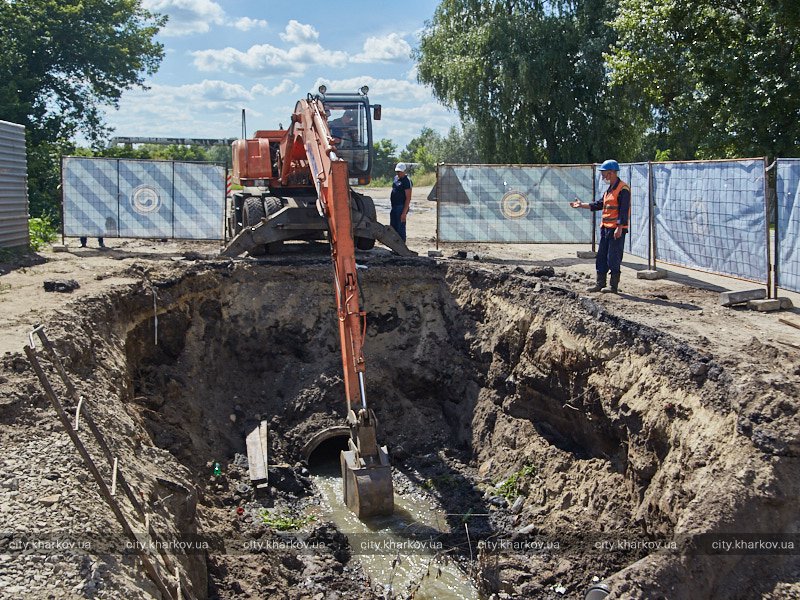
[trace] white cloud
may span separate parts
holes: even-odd
[[[242,104],[255,101],[262,97],[274,95],[270,89],[261,84],[256,84],[249,88],[237,83],[231,83],[219,80],[204,80],[200,83],[175,86],[154,84],[147,90],[133,90],[125,94],[124,98],[130,105],[125,107],[125,112],[144,113],[152,113],[160,116],[157,120],[163,119],[165,114],[173,115],[177,112],[190,115],[202,110],[230,110],[240,108]],[[289,87],[293,85],[291,81],[285,79],[278,87]]]
[[[318,39],[319,34],[313,26],[305,24],[302,24],[295,20],[290,20],[285,29],[284,33],[280,34],[281,39],[288,43],[299,44],[313,42]]]
[[[143,0],[142,4],[145,9],[155,13],[168,15],[169,19],[165,28],[160,31],[163,36],[179,36],[197,33],[205,33],[209,31],[212,24],[221,24],[225,22],[225,13],[221,6],[212,0]]]
[[[242,17],[234,22],[233,26],[242,31],[248,31],[252,29],[259,28],[263,28],[267,27],[268,23],[266,20],[260,19],[252,19],[248,17]]]
[[[370,86],[369,97],[379,97],[397,102],[422,101],[427,101],[431,99],[431,93],[426,87],[411,81],[400,79],[378,79],[368,76],[337,80],[331,80],[320,78],[314,83],[313,90],[316,90],[319,85],[324,83],[330,91],[356,91],[364,85]]]
[[[396,33],[392,33],[387,36],[381,37],[368,37],[363,46],[363,52],[352,57],[352,62],[359,63],[386,62],[404,62],[410,60],[411,47],[401,36]]]
[[[283,79],[280,83],[273,87],[265,86],[261,84],[257,84],[252,88],[252,92],[262,95],[269,96],[280,96],[286,94],[293,94],[299,92],[300,86],[288,79]]]
[[[225,71],[239,74],[265,76],[279,74],[301,75],[311,65],[319,65],[332,68],[344,66],[347,61],[347,54],[340,51],[326,50],[318,44],[299,44],[287,50],[277,48],[268,44],[252,45],[245,53],[232,47],[197,51],[191,53],[194,58],[194,66],[201,71]]]

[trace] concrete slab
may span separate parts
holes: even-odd
[[[68,251],[68,247],[64,244],[53,244],[52,247],[52,251],[55,252],[66,252]]]
[[[768,312],[780,310],[780,301],[777,299],[762,299],[760,300],[752,300],[747,303],[747,305],[750,310],[754,310],[762,312]]]
[[[576,256],[577,254],[577,258],[588,259],[592,259],[596,258],[597,254],[596,252],[590,251],[577,251]]]
[[[429,249],[427,252],[427,256],[430,257],[443,257],[443,251],[441,250]]]
[[[637,279],[654,280],[663,279],[667,277],[667,271],[660,269],[650,270],[637,271],[636,275]]]
[[[783,310],[788,310],[793,308],[794,306],[790,298],[786,297],[779,297],[778,299],[780,302],[780,309]]]
[[[721,292],[719,302],[721,306],[731,306],[737,304],[744,303],[753,300],[760,300],[766,298],[766,291],[763,287],[758,289],[738,291]]]

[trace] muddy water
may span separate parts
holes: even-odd
[[[399,598],[407,597],[412,591],[415,599],[479,599],[479,594],[459,567],[442,556],[443,550],[439,549],[436,540],[439,535],[448,531],[444,513],[433,508],[421,499],[395,494],[395,512],[392,516],[376,518],[361,521],[346,507],[342,499],[342,482],[338,464],[329,463],[312,470],[312,479],[322,495],[322,518],[332,521],[348,536],[354,559],[359,561],[372,581]]]

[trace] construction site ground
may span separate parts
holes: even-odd
[[[430,189],[416,189],[408,222],[408,245],[420,258],[398,258],[382,247],[358,255],[368,327],[366,345],[368,390],[396,471],[396,492],[420,497],[453,517],[449,526],[455,536],[471,513],[490,515],[470,522],[477,539],[550,542],[551,546],[460,547],[449,557],[476,581],[483,598],[580,598],[591,585],[605,581],[613,598],[800,598],[800,463],[800,328],[800,309],[766,313],[718,305],[721,291],[759,288],[759,284],[662,264],[669,277],[654,282],[635,278],[647,261],[625,255],[620,294],[589,294],[584,289],[594,281],[594,261],[576,258],[577,245],[440,244],[443,258],[426,257],[436,245],[436,204],[425,199]],[[42,323],[133,486],[153,510],[153,525],[166,535],[209,533],[241,541],[277,539],[275,529],[260,520],[263,509],[302,516],[320,502],[300,450],[317,431],[343,424],[344,402],[328,247],[322,243],[291,243],[281,255],[233,260],[218,258],[219,242],[107,239],[104,250],[90,237],[88,249],[68,238],[66,252],[45,251],[0,264],[0,598],[153,598],[158,592],[130,553],[14,547],[21,531],[31,539],[120,530],[57,418],[22,350],[33,327]],[[208,550],[177,555],[187,586],[197,598],[373,598],[390,593],[362,569],[358,556],[339,527],[318,519],[301,527],[322,549],[317,552]],[[270,423],[270,454],[286,466],[261,500],[245,489],[244,432],[262,419]],[[736,552],[707,547],[747,534],[783,543],[777,550],[750,545]],[[388,189],[372,189],[380,221],[388,224]],[[71,280],[79,286],[69,293],[45,292],[45,282]],[[798,307],[800,295],[780,291]],[[45,360],[52,382],[59,377]],[[217,460],[223,475],[211,474]]]

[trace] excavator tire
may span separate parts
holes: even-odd
[[[243,225],[246,227],[258,224],[266,215],[263,202],[260,197],[248,197],[245,201],[243,207]]]
[[[280,199],[273,197],[265,197],[264,201],[267,217],[279,211],[279,210],[284,207]],[[265,254],[276,254],[280,252],[283,247],[283,241],[279,241],[271,243],[265,245]]]
[[[373,199],[370,196],[354,193],[354,197],[356,208],[365,216],[374,221],[376,220],[376,211]],[[364,237],[354,237],[355,247],[359,250],[370,250],[374,248],[376,239]]]
[[[243,220],[243,227],[248,227],[258,224],[266,215],[262,198],[253,196],[245,199],[242,212]],[[258,245],[247,251],[250,256],[261,256],[267,253],[264,245]]]
[[[264,204],[266,208],[266,215],[268,216],[273,214],[279,211],[283,206],[280,199],[273,197],[265,197],[264,200]]]

